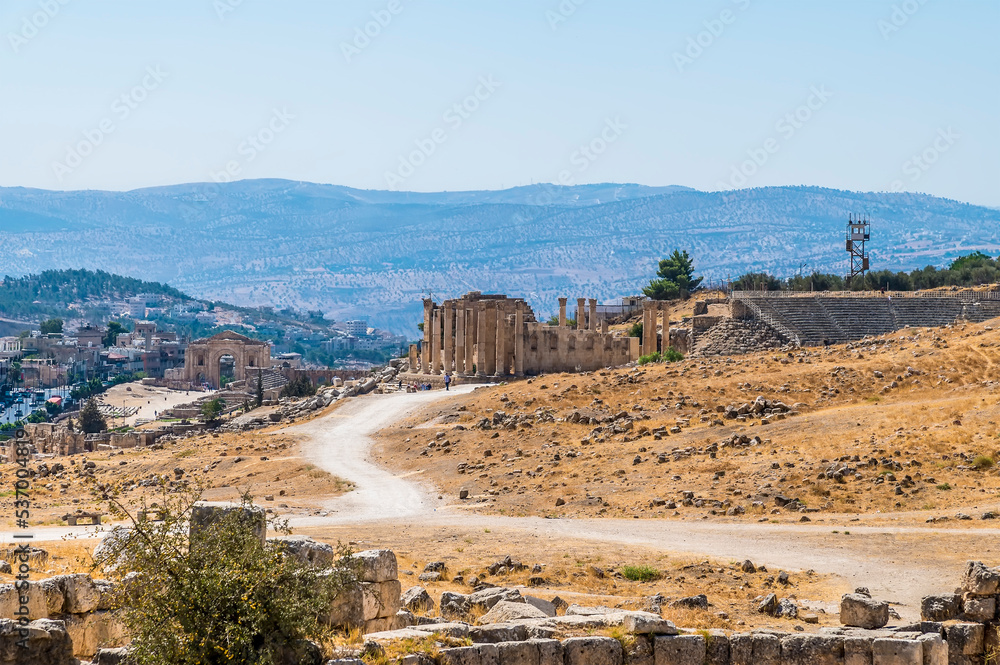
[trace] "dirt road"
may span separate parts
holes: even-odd
[[[450,397],[446,392],[435,392],[373,396],[355,400],[331,414],[293,429],[310,437],[306,452],[321,469],[356,483],[356,490],[326,503],[331,517],[295,519],[293,523],[299,533],[334,524],[456,527],[470,530],[497,529],[520,533],[525,537],[552,536],[592,540],[596,543],[646,545],[666,551],[730,560],[750,559],[775,568],[816,571],[838,575],[848,588],[867,586],[875,595],[900,603],[899,612],[905,618],[917,618],[921,596],[951,590],[957,585],[963,562],[969,558],[990,558],[998,548],[995,530],[924,528],[913,526],[865,526],[845,522],[851,534],[832,533],[837,524],[784,524],[685,522],[656,520],[513,518],[473,514],[438,496],[434,488],[421,483],[416,477],[400,477],[370,460],[371,434],[423,406]]]

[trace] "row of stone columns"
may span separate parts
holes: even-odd
[[[576,327],[579,330],[587,330],[596,331],[600,328],[597,319],[597,300],[593,299],[577,298]],[[565,327],[567,323],[567,308],[568,298],[564,297],[559,297],[559,309],[558,326]],[[589,308],[589,317],[586,315]]]
[[[424,374],[447,374],[472,375],[475,366],[475,374],[480,377],[491,376],[524,375],[524,338],[525,306],[523,302],[513,301],[513,316],[508,313],[509,300],[447,301],[437,308],[430,300],[425,300],[424,348],[420,358],[420,371]],[[411,368],[416,371],[415,349],[411,349]],[[513,337],[513,348],[508,348],[508,337]]]

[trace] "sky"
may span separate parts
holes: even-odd
[[[801,184],[867,191],[913,191],[1000,207],[1000,0],[988,0],[405,0],[8,0],[0,5],[0,92],[6,102],[0,115],[0,186],[122,190],[179,183],[275,177],[365,188],[425,191],[495,189],[542,182],[573,184],[613,182],[687,186],[704,190]]]

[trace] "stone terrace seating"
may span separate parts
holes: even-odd
[[[735,300],[749,301],[764,314],[797,335],[800,343],[805,346],[841,343],[857,340],[869,335],[876,336],[900,330],[906,327],[937,327],[950,324],[961,318],[979,322],[1000,316],[1000,300],[973,300],[966,295],[932,297],[913,295],[891,297],[879,295],[770,295],[763,293],[734,295]]]

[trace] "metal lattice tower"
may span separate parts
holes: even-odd
[[[866,243],[870,238],[870,219],[866,216],[850,214],[847,225],[846,249],[850,256],[850,274],[848,278],[848,284],[852,283],[855,277],[864,277],[869,270],[869,259],[866,249]]]

